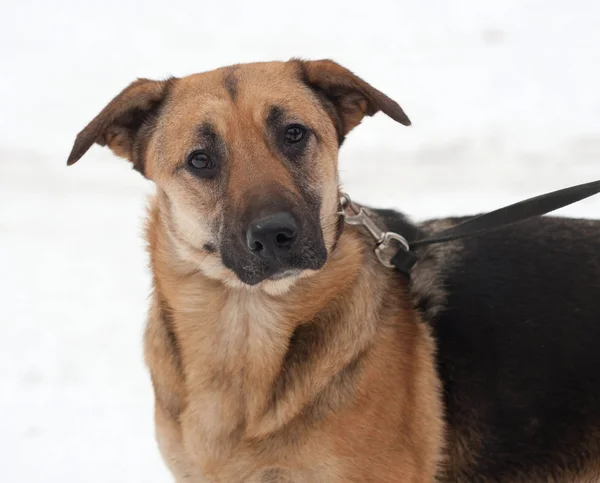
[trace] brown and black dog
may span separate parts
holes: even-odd
[[[345,136],[366,117],[381,111],[406,126],[411,122],[397,103],[333,61],[291,61],[239,65],[168,81],[137,80],[114,98],[78,136],[67,164],[73,164],[95,143],[108,146],[156,185],[147,228],[154,287],[144,347],[155,391],[157,437],[163,457],[178,482],[600,482],[600,223],[546,218],[520,224],[483,237],[421,249],[411,281],[380,264],[373,252],[373,241],[358,227],[342,226],[337,155]],[[379,222],[411,239],[454,224],[457,220],[441,220],[415,226],[393,211],[375,210]]]

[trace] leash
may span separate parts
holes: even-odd
[[[430,237],[416,240],[410,242],[400,234],[382,229],[375,221],[373,216],[368,210],[353,203],[347,194],[342,194],[340,199],[341,207],[340,215],[344,218],[345,224],[363,226],[375,240],[376,244],[374,251],[380,263],[388,268],[394,268],[410,277],[410,271],[418,261],[418,257],[414,252],[414,248],[470,237],[479,236],[534,217],[543,215],[595,195],[600,192],[600,180],[555,191],[531,198],[499,209],[488,213],[476,216],[453,227],[434,234]]]

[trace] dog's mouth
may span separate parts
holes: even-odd
[[[226,243],[221,248],[221,258],[224,265],[233,271],[241,282],[248,285],[256,285],[264,281],[278,281],[298,276],[305,270],[318,270],[323,267],[327,259],[327,251],[321,233],[313,237],[311,241],[305,240],[300,246],[283,256],[267,260],[260,258],[240,244]]]
[[[268,277],[268,280],[275,281],[283,280],[283,279],[295,277],[299,276],[302,272],[302,270],[300,269],[285,269],[279,271]]]
[[[226,266],[231,269],[242,282],[248,285],[255,285],[267,280],[274,281],[278,281],[298,276],[305,270],[319,270],[325,264],[327,256],[326,251],[323,246],[323,253],[312,253],[305,260],[273,265],[268,263],[253,263],[240,265],[236,264],[228,266],[225,257],[224,261]]]

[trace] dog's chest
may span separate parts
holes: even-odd
[[[255,393],[258,388],[255,384],[263,382],[267,379],[280,358],[284,355],[290,333],[286,330],[284,316],[275,303],[262,293],[245,291],[232,291],[227,297],[214,303],[195,303],[187,308],[184,316],[187,327],[185,340],[181,341],[186,367],[190,368],[189,381],[194,388],[213,391],[220,388],[229,391],[232,384],[245,389],[246,384],[252,384]],[[205,380],[204,376],[219,376],[221,380]]]
[[[247,475],[243,481],[286,481],[294,482],[311,481],[296,475],[293,479],[273,469],[285,451],[284,445],[263,444],[260,439],[248,443],[248,435],[252,428],[261,427],[261,422],[268,410],[274,382],[278,375],[288,346],[290,335],[284,320],[284,315],[274,301],[266,295],[247,291],[239,293],[234,292],[216,307],[212,304],[193,303],[184,308],[185,319],[178,322],[188,328],[185,339],[180,342],[185,367],[188,402],[180,418],[184,446],[192,461],[198,462],[201,472],[207,475],[207,481],[234,481],[223,475]],[[279,475],[275,480],[269,475]]]

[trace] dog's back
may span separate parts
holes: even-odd
[[[475,482],[600,481],[600,222],[544,217],[513,225],[486,235],[420,249],[421,262],[415,267],[412,283],[416,303],[433,327],[438,347],[438,369],[443,382],[448,438],[447,481]],[[421,235],[455,223],[460,220],[446,220],[421,225]]]

